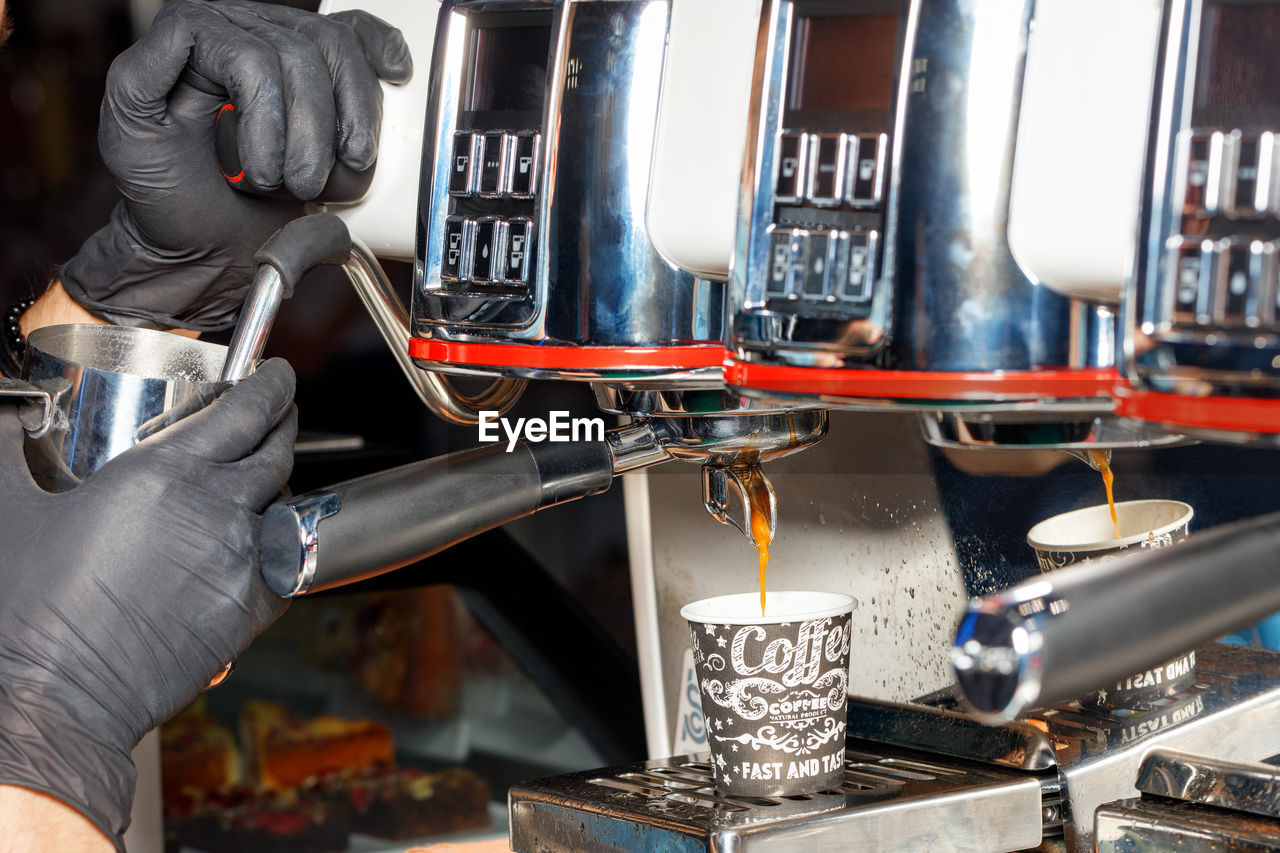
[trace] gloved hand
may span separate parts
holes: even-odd
[[[59,273],[65,291],[91,313],[116,324],[211,331],[233,326],[253,274],[252,256],[266,238],[303,211],[301,203],[252,195],[232,188],[220,172],[214,148],[214,117],[229,99],[206,93],[180,79],[185,70],[226,89],[239,119],[238,151],[246,181],[264,190],[285,186],[297,199],[312,199],[325,185],[335,157],[360,172],[376,159],[383,100],[377,77],[398,83],[409,79],[413,65],[401,32],[368,13],[357,11],[322,16],[286,7],[236,0],[171,0],[157,15],[148,33],[115,60],[108,75],[99,128],[100,150],[123,195],[106,226],[93,235]]]
[[[16,405],[0,404],[0,645],[0,782],[43,791],[78,809],[120,847],[132,803],[135,771],[129,754],[142,735],[180,710],[285,609],[286,603],[267,589],[257,562],[259,513],[277,494],[291,472],[296,425],[293,372],[286,362],[275,358],[201,410],[118,455],[73,490],[47,494],[32,481],[23,456],[23,434]]]

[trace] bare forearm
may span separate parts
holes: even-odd
[[[48,290],[22,315],[19,325],[24,336],[29,336],[33,331],[46,326],[68,324],[105,324],[102,320],[95,317],[70,298],[62,287],[61,282],[55,280]]]
[[[46,326],[69,324],[106,324],[106,322],[91,314],[72,299],[63,288],[60,281],[55,280],[48,290],[22,315],[19,325],[24,336],[29,336],[33,331]],[[182,329],[174,329],[174,333],[189,337],[198,337],[198,332]]]
[[[116,847],[93,824],[78,812],[55,798],[29,789],[7,785],[0,785],[0,849],[0,853],[57,853],[73,851],[88,853],[112,853]]]

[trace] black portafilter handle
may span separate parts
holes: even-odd
[[[510,453],[501,444],[460,451],[358,478],[268,506],[261,525],[260,562],[268,587],[283,597],[292,597],[357,582],[416,562],[471,537],[544,508],[608,490],[614,473],[613,458],[606,441],[518,443]]]
[[[1106,562],[1081,564],[1036,577],[999,593],[972,600],[959,626],[951,652],[962,703],[985,722],[1006,723],[1028,710],[1076,698],[1161,664],[1204,643],[1247,626],[1280,609],[1280,517],[1279,513],[1222,526],[1190,536],[1184,543]]]
[[[238,151],[238,115],[234,104],[226,102],[216,115],[214,141],[215,153],[222,175],[234,189],[267,197],[296,200],[286,187],[267,188],[257,187],[245,178]],[[315,198],[306,201],[340,204],[357,202],[366,195],[375,174],[376,162],[363,171],[356,171],[336,159],[324,187]],[[225,99],[229,97],[227,89],[187,66],[181,76],[182,81],[208,94]]]

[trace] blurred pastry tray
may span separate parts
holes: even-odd
[[[458,843],[506,838],[508,834],[508,819],[505,803],[490,803],[489,810],[491,825],[485,828],[433,835],[414,840],[392,841],[356,834],[351,835],[349,853],[402,853],[412,848],[442,843]]]
[[[449,833],[441,833],[412,839],[392,841],[359,834],[351,834],[347,853],[404,853],[408,850],[442,843],[457,843],[488,840],[508,837],[508,821],[505,803],[490,802],[489,807],[490,826],[486,827]],[[178,848],[178,853],[205,853],[198,848],[185,846]]]
[[[267,633],[241,657],[233,677],[208,694],[211,706],[238,706],[247,700],[262,698],[281,702],[309,714],[328,713],[351,719],[368,718],[382,720],[391,727],[398,752],[408,758],[446,765],[464,763],[474,750],[543,769],[547,773],[566,772],[605,763],[577,729],[567,724],[533,683],[517,672],[469,674],[461,684],[457,717],[435,721],[386,709],[340,674],[328,673],[302,660],[285,644],[273,643]],[[235,719],[236,713],[219,715]]]

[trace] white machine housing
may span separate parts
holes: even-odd
[[[1029,41],[1008,224],[1009,242],[1017,262],[1030,277],[1063,294],[1116,304],[1132,263],[1161,13],[1161,0],[1041,0],[1036,5]],[[674,3],[648,213],[649,231],[660,252],[672,263],[705,277],[727,278],[732,251],[759,9],[759,0],[701,0]]]
[[[417,214],[417,195],[422,155],[429,77],[440,0],[322,0],[319,10],[323,14],[360,8],[398,27],[409,44],[415,71],[411,80],[401,86],[383,82],[383,115],[376,172],[368,192],[360,202],[344,205],[329,205],[328,209],[344,219],[354,235],[360,238],[380,257],[399,260],[412,260],[414,256]]]
[[[1162,8],[1161,0],[1038,0],[1031,27],[1011,193],[1008,238],[1015,259],[1029,277],[1066,296],[1116,304],[1132,267]]]

